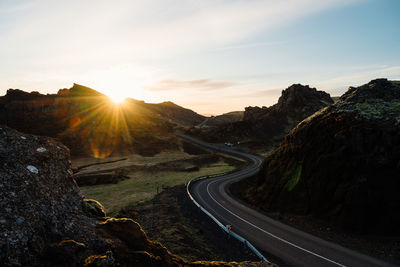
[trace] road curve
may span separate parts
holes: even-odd
[[[396,266],[351,250],[301,231],[270,218],[239,202],[228,195],[225,190],[227,184],[256,174],[262,161],[261,157],[233,150],[221,145],[207,143],[185,135],[178,134],[178,136],[186,140],[201,146],[224,153],[245,159],[250,163],[247,168],[236,172],[221,176],[192,182],[189,189],[191,194],[196,201],[223,224],[232,226],[232,231],[240,235],[252,243],[256,248],[280,259],[285,264],[292,266],[360,266],[366,267],[373,266]]]

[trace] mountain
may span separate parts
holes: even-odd
[[[400,85],[384,79],[377,79],[359,87],[351,87],[336,103],[321,110],[304,120],[287,135],[278,149],[263,162],[260,174],[256,177],[249,180],[244,180],[235,186],[241,190],[240,196],[246,201],[264,210],[312,216],[324,220],[329,224],[355,232],[392,235],[400,232],[400,215],[398,211],[400,206],[400,197],[398,190],[400,183]]]
[[[128,218],[114,218],[106,217],[103,206],[95,200],[83,199],[73,177],[69,155],[69,150],[62,144],[50,138],[24,134],[2,125],[0,125],[0,186],[0,261],[2,266],[106,266],[110,267],[115,266],[228,266],[276,266],[270,263],[252,262],[237,263],[215,262],[190,262],[171,254],[161,243],[150,241],[138,223]]]
[[[205,127],[209,126],[213,127],[223,125],[229,123],[235,123],[233,122],[241,121],[243,118],[244,111],[232,111],[234,112],[230,112],[215,116],[208,117],[207,120],[200,126]]]
[[[219,141],[224,142],[228,141],[231,142],[249,143],[254,142],[257,146],[274,142],[275,140],[279,140],[302,120],[322,108],[334,102],[327,93],[299,84],[295,84],[282,91],[278,103],[270,107],[246,107],[243,116],[243,120],[234,122],[222,124],[212,128],[199,130],[195,128],[190,129],[188,133],[199,137],[208,141],[215,142]]]
[[[148,113],[149,116],[158,116],[167,121],[171,123],[175,124],[179,126],[193,126],[198,124],[204,121],[205,117],[189,109],[184,108],[174,103],[169,101],[167,102],[163,102],[159,104],[154,104],[146,103],[142,101],[132,100],[134,99],[128,99],[127,102],[135,105],[136,113]]]
[[[190,110],[181,107],[170,102],[166,102],[159,104],[151,104],[128,98],[123,105],[116,105],[111,102],[108,97],[90,88],[75,83],[72,88],[59,90],[57,94],[43,95],[37,92],[28,93],[17,89],[9,89],[5,96],[0,97],[0,122],[23,132],[54,137],[58,139],[68,146],[73,154],[81,154],[104,157],[117,153],[121,154],[134,152],[145,155],[152,155],[166,149],[174,149],[177,145],[173,135],[173,128],[177,126],[193,126],[203,121],[204,117]]]

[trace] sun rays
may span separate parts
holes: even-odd
[[[68,123],[70,127],[69,133],[79,137],[91,152],[91,156],[98,158],[105,158],[113,154],[123,154],[127,152],[132,144],[131,133],[134,129],[128,128],[127,113],[132,112],[133,106],[123,104],[123,98],[118,104],[106,96],[86,97],[82,97],[74,97],[69,104],[78,110],[68,117]]]
[[[112,102],[114,102],[114,104],[122,104],[126,99],[126,97],[121,95],[116,94],[116,95],[109,96]]]

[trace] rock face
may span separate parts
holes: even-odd
[[[85,244],[84,246],[93,245],[91,240],[95,240],[95,232],[87,229],[95,226],[96,221],[84,215],[81,208],[82,204],[82,198],[79,194],[79,190],[74,181],[69,161],[69,150],[60,143],[51,140],[47,138],[23,134],[1,125],[0,134],[0,221],[0,262],[9,265],[23,266],[32,265],[39,265],[39,258],[44,258],[52,246],[63,240],[74,239]]]
[[[23,134],[0,124],[0,260],[1,266],[180,266],[197,266],[201,264],[188,262],[169,253],[167,249],[160,244],[148,240],[140,225],[130,219],[118,219],[105,217],[104,210],[100,203],[94,200],[83,199],[73,178],[69,158],[69,150],[60,143],[49,138]],[[218,263],[206,262],[202,265],[217,266],[273,266],[268,264],[258,263]]]
[[[300,122],[300,121],[333,102],[328,93],[322,91],[318,91],[314,88],[310,88],[309,86],[304,86],[300,84],[295,84],[282,91],[282,95],[279,99],[277,104],[267,108],[251,107],[246,107],[243,120],[250,122],[253,126],[252,130],[254,135],[260,138],[266,138],[276,136],[284,135]]]
[[[243,120],[249,120],[272,119],[273,115],[278,116],[286,117],[288,121],[293,120],[302,120],[305,114],[312,114],[316,111],[332,103],[333,102],[329,94],[323,91],[318,91],[314,88],[310,88],[308,85],[304,86],[300,84],[295,84],[282,91],[278,103],[268,108],[250,107],[246,107]]]
[[[16,89],[9,89],[6,95],[0,98],[0,122],[25,133],[35,134],[54,137],[61,141],[70,148],[72,154],[80,154],[98,157],[105,157],[116,154],[138,153],[149,157],[164,150],[176,149],[178,143],[174,139],[173,130],[174,126],[186,126],[195,125],[203,121],[204,117],[192,111],[169,102],[158,104],[150,104],[132,99],[127,99],[123,105],[116,106],[104,95],[94,90],[84,86],[75,84],[71,89],[62,89],[55,95],[43,95],[36,92],[29,93]]]
[[[398,191],[400,183],[400,87],[385,79],[378,79],[357,88],[352,87],[334,104],[319,111],[303,121],[287,135],[278,150],[264,161],[259,176],[249,181],[242,181],[241,186],[246,187],[241,193],[242,197],[252,204],[268,211],[277,211],[301,214],[309,214],[324,219],[329,223],[354,231],[365,233],[393,234],[399,233],[400,215],[398,211],[400,207],[400,195]]]
[[[199,135],[204,139],[211,141],[239,141],[241,142],[249,140],[260,142],[269,142],[270,139],[280,139],[302,120],[322,108],[334,102],[327,93],[299,84],[295,84],[282,91],[278,103],[270,107],[246,107],[243,117],[243,120],[232,123],[225,124],[213,129],[203,131],[202,133],[188,133],[191,134]]]

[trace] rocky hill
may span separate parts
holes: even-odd
[[[163,102],[159,104],[150,104],[141,102],[145,109],[147,109],[152,112],[163,117],[165,119],[180,126],[191,126],[196,125],[202,122],[205,118],[204,116],[200,115],[193,111],[189,109],[184,108],[172,102],[168,101],[169,102]]]
[[[173,255],[161,244],[150,241],[139,225],[131,219],[118,219],[106,217],[102,205],[96,201],[85,199],[81,196],[72,174],[69,158],[69,151],[64,145],[50,138],[24,134],[4,126],[0,126],[0,260],[1,266],[185,266],[272,266],[272,264],[260,263],[189,262]]]
[[[329,95],[322,91],[318,91],[314,88],[298,84],[294,84],[283,91],[278,103],[270,107],[247,107],[243,115],[243,120],[218,126],[214,128],[201,130],[196,129],[192,129],[187,133],[198,136],[209,141],[232,142],[240,141],[241,143],[250,142],[254,142],[258,144],[273,142],[275,140],[279,140],[302,120],[322,108],[325,107],[333,102]]]
[[[264,161],[260,174],[251,180],[244,180],[235,186],[243,189],[240,194],[243,199],[264,210],[295,214],[310,215],[323,220],[330,224],[355,232],[393,235],[399,233],[400,216],[398,212],[400,205],[400,197],[398,190],[400,183],[400,86],[385,79],[378,79],[359,87],[352,87],[334,104],[323,109],[304,120],[285,137],[284,141],[276,151]]]
[[[176,143],[172,135],[174,127],[196,125],[205,119],[204,117],[192,111],[169,102],[158,104],[150,104],[132,99],[128,99],[123,105],[118,106],[114,104],[104,95],[90,88],[75,84],[71,89],[60,89],[57,95],[43,95],[37,92],[28,93],[17,89],[9,89],[6,95],[0,98],[0,122],[23,132],[54,137],[58,139],[68,146],[73,154],[83,154],[102,157],[117,153],[121,154],[133,152],[145,155],[151,155],[166,149],[175,149]]]
[[[203,127],[213,127],[223,125],[240,121],[243,119],[244,111],[232,111],[234,112],[230,112],[215,116],[212,116],[207,119],[202,126]]]

